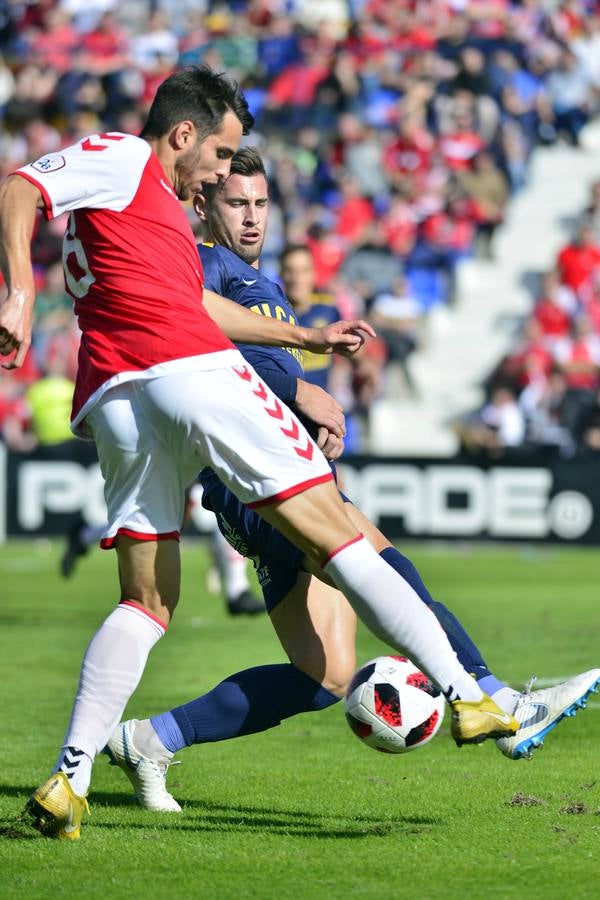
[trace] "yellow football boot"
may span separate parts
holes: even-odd
[[[56,772],[48,780],[34,792],[27,804],[23,815],[28,818],[35,829],[45,836],[69,840],[78,840],[84,811],[90,812],[86,797],[80,797],[73,792],[68,777],[62,772]]]
[[[515,717],[503,710],[485,693],[480,701],[469,701],[457,700],[450,702],[452,712],[451,725],[451,734],[458,746],[470,743],[480,743],[489,738],[495,739],[512,736],[519,728],[519,724]]]

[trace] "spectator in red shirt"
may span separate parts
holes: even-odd
[[[466,197],[458,196],[449,199],[444,209],[428,218],[423,225],[422,236],[431,246],[440,252],[450,251],[460,255],[466,254],[471,250],[475,234],[475,228],[472,204]]]
[[[573,295],[567,286],[561,285],[556,271],[551,271],[543,276],[541,295],[537,301],[534,311],[533,316],[540,326],[542,338],[551,350],[559,340],[568,337],[571,329],[572,316],[575,311],[576,305]]]
[[[460,112],[455,115],[453,128],[442,136],[439,143],[440,152],[448,167],[453,171],[467,170],[473,157],[485,148],[485,143],[482,138],[477,132],[474,125],[473,118],[468,112]]]
[[[372,203],[362,195],[357,180],[346,173],[340,180],[342,196],[341,203],[337,210],[337,220],[335,231],[349,247],[360,241],[366,227],[374,218],[374,212]]]
[[[550,376],[554,363],[553,356],[543,341],[539,323],[533,318],[526,321],[522,333],[520,342],[513,352],[506,356],[500,365],[497,372],[492,377],[492,382],[498,379],[504,380],[509,379],[515,384],[517,389],[521,390],[533,381],[547,380]]]
[[[269,87],[265,107],[265,112],[269,126],[280,129],[295,129],[301,127],[308,122],[310,108],[314,101],[318,85],[325,80],[331,69],[330,54],[318,47],[314,47],[307,52],[304,60],[288,65],[273,81]]]
[[[326,290],[337,273],[345,257],[345,250],[339,237],[317,222],[308,227],[306,243],[312,253],[315,277],[315,286],[317,290]]]
[[[45,11],[43,15],[43,26],[39,31],[35,31],[29,42],[30,52],[40,65],[49,67],[60,74],[68,71],[72,64],[72,58],[80,42],[80,37],[72,25],[70,15],[60,8],[54,8]]]
[[[435,293],[441,295],[436,299],[451,303],[455,302],[456,284],[456,267],[459,260],[467,256],[472,252],[475,233],[475,226],[470,201],[462,195],[456,195],[447,200],[444,209],[428,217],[422,226],[419,238],[408,260],[411,277],[415,278],[415,270],[422,272],[429,270],[436,273],[436,280],[439,284]],[[430,305],[428,300],[425,305]]]
[[[417,235],[418,225],[417,215],[413,204],[404,196],[403,192],[398,191],[392,193],[392,200],[389,208],[381,220],[381,224],[388,243],[392,251],[397,255],[405,258],[413,249]]]
[[[109,11],[102,15],[94,29],[83,36],[81,48],[82,55],[81,62],[82,66],[87,72],[95,74],[101,77],[123,70],[130,62],[129,51],[129,43],[126,33],[120,26],[113,12]]]
[[[565,376],[568,388],[592,392],[596,390],[599,384],[600,368],[600,336],[594,333],[590,320],[584,315],[580,315],[574,320],[571,338],[566,338],[555,351],[555,358]]]
[[[417,183],[422,183],[432,164],[432,158],[435,145],[433,137],[416,116],[406,116],[400,124],[398,137],[384,148],[383,159],[384,169],[392,184],[399,184],[405,179],[412,179]]]
[[[576,293],[587,287],[594,272],[600,270],[600,246],[596,244],[593,228],[584,222],[578,229],[576,235],[572,241],[560,251],[557,262],[561,280]]]
[[[582,292],[582,303],[583,311],[590,321],[594,332],[600,336],[600,272],[595,272],[591,279],[588,289]]]

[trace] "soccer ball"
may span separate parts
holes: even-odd
[[[413,750],[426,744],[435,736],[443,720],[445,700],[439,689],[405,656],[382,656],[368,662],[356,672],[349,686],[345,699],[345,714],[350,727],[363,743],[381,752],[401,753]]]

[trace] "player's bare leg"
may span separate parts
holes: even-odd
[[[356,668],[355,644],[356,628],[356,615],[342,593],[305,572],[298,572],[298,582],[289,593],[271,612],[270,618],[280,641],[290,661],[298,668],[336,696],[342,697]]]

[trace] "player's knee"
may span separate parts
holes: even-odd
[[[322,680],[322,686],[335,695],[341,697],[345,696],[347,690],[353,676],[355,669],[355,659],[353,658],[340,661],[336,661],[335,665],[328,667]]]

